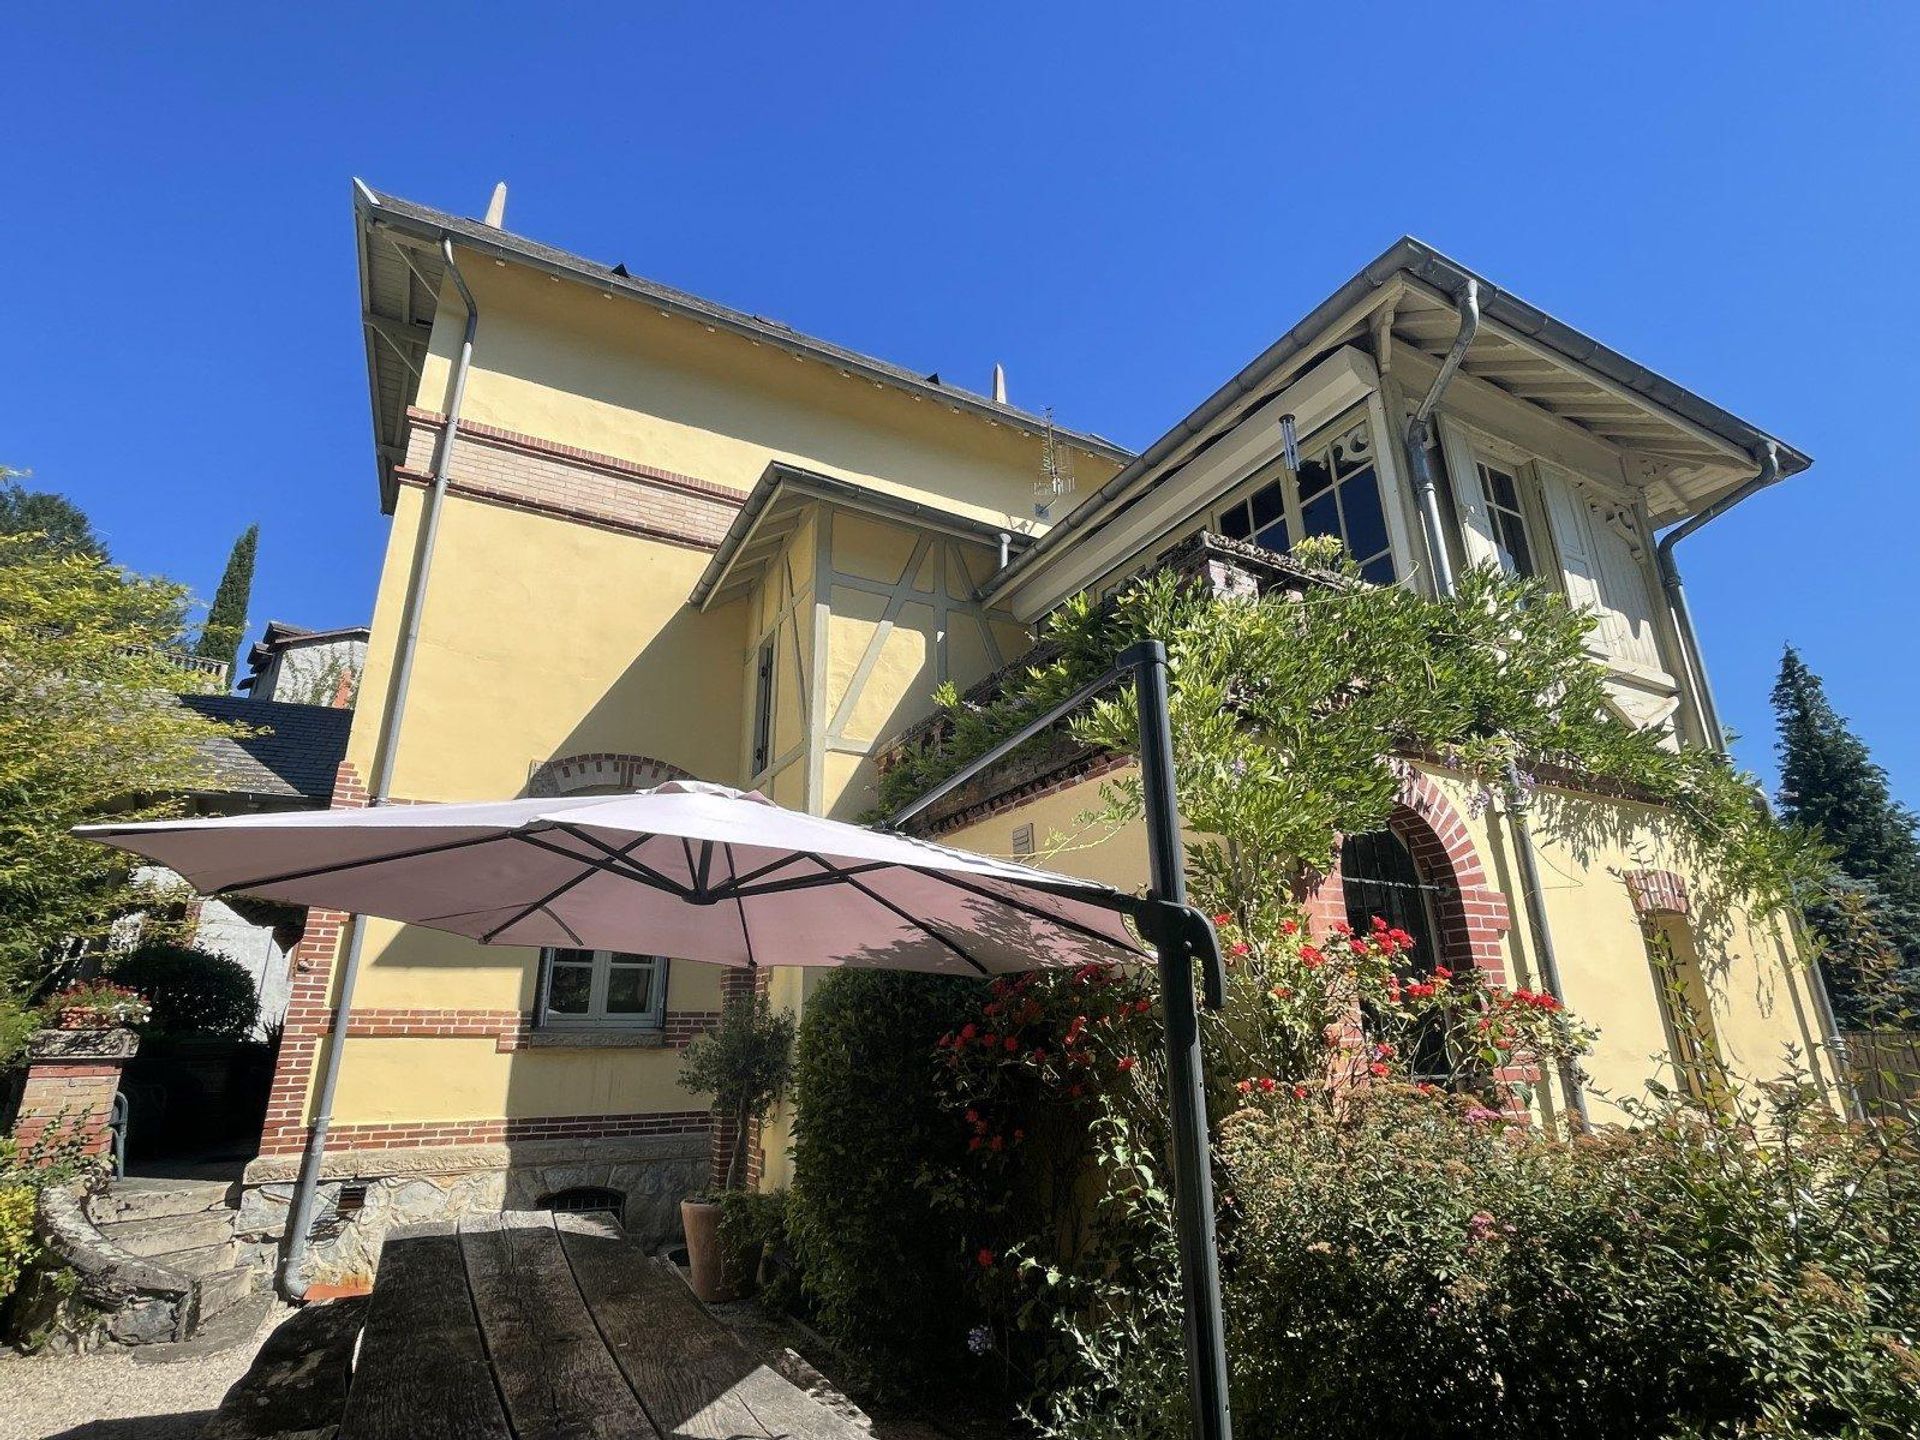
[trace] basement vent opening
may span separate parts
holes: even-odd
[[[342,1185],[335,1208],[337,1212],[342,1214],[362,1211],[365,1207],[369,1188],[366,1183]]]
[[[621,1192],[599,1187],[575,1187],[541,1196],[534,1208],[559,1213],[610,1213],[616,1223],[624,1225],[623,1216],[625,1197]]]

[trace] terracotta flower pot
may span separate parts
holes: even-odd
[[[687,1246],[691,1286],[699,1300],[709,1303],[728,1301],[736,1297],[718,1234],[721,1206],[715,1202],[688,1198],[681,1201],[683,1228]]]

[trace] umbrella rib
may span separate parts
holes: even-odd
[[[737,889],[734,894],[739,917],[742,941],[746,952],[748,969],[757,969],[757,961],[754,955],[743,896]],[[729,872],[733,871],[735,863],[731,844],[723,842],[722,849],[725,856]]]
[[[525,907],[509,919],[480,937],[480,944],[490,944],[501,934],[524,920],[537,911],[545,911],[579,944],[578,936],[547,906],[602,870],[588,857],[575,857],[587,868],[568,879],[540,899]],[[633,840],[625,849],[630,850],[644,841],[644,836]]]
[[[1013,897],[1002,895],[944,872],[932,870],[921,870],[917,872],[966,892],[1016,910],[1067,930],[1110,946],[1122,945],[1111,937],[1072,919],[1051,913]],[[1145,955],[1136,947],[1127,943],[1123,948]]]
[[[950,938],[937,932],[906,910],[864,884],[850,874],[840,870],[821,857],[806,851],[806,857],[822,867],[827,872],[866,896],[912,926],[944,946],[969,964],[982,976],[991,976],[992,972]]]
[[[801,853],[789,853],[744,874],[737,874],[717,888],[719,893],[725,894],[732,889],[748,885],[764,876],[797,863],[802,859],[808,857]],[[727,846],[729,855],[732,847]]]
[[[218,896],[325,875],[335,874],[369,866],[423,857],[494,842],[503,837],[498,832],[354,860],[329,864],[226,884],[206,893]]]
[[[731,892],[732,896],[754,898],[796,890],[822,887],[841,882],[845,877],[898,868],[893,862],[873,862],[847,866],[824,875],[795,876],[758,885],[736,887]],[[795,858],[815,859],[810,853]],[[723,887],[722,895],[728,893]]]
[[[689,893],[684,886],[638,861],[620,853],[587,835],[576,835],[602,851],[612,859],[601,859],[571,851],[524,832],[515,832],[513,838],[582,864],[620,875],[624,878],[665,890],[683,899],[689,898]],[[658,837],[646,835],[638,838],[642,842]],[[575,834],[570,828],[562,827],[570,834]]]

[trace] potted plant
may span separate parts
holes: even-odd
[[[141,1025],[151,1016],[150,1002],[130,988],[104,980],[89,980],[77,983],[51,997],[44,1006],[58,1028],[65,1030],[103,1030]]]
[[[702,1301],[731,1300],[746,1280],[728,1262],[719,1238],[720,1206],[717,1194],[745,1187],[751,1127],[765,1116],[783,1092],[791,1076],[795,1022],[790,1012],[774,1011],[764,994],[748,993],[727,999],[717,1025],[686,1047],[678,1082],[689,1091],[711,1094],[714,1118],[732,1124],[732,1145],[721,1184],[714,1190],[684,1198],[681,1207],[693,1289]]]

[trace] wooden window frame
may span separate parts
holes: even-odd
[[[1369,461],[1386,536],[1386,548],[1365,557],[1370,562],[1384,557],[1393,569],[1393,579],[1381,583],[1408,584],[1413,571],[1405,528],[1399,467],[1388,442],[1391,438],[1376,391],[1328,420],[1299,441],[1298,448],[1303,457],[1331,449],[1334,443],[1361,426],[1367,429],[1371,452]],[[1299,490],[1299,478],[1281,456],[1267,461],[1211,505],[1205,523],[1218,534],[1226,535],[1225,516],[1245,507],[1250,521],[1253,496],[1273,485],[1279,489],[1289,548],[1307,536]],[[1330,483],[1330,491],[1338,491],[1346,482],[1336,476]],[[1341,505],[1342,541],[1346,542],[1345,507]],[[1243,542],[1258,545],[1250,528]]]
[[[535,1024],[539,1029],[663,1030],[670,977],[670,961],[663,956],[576,947],[546,947],[540,953]],[[559,960],[562,950],[569,954],[588,953],[592,958],[587,1013],[555,1013],[551,1006],[551,988],[555,970],[561,966],[578,967],[580,962]],[[646,1011],[608,1014],[605,997],[614,967],[635,968],[644,961],[650,969],[648,1004]]]

